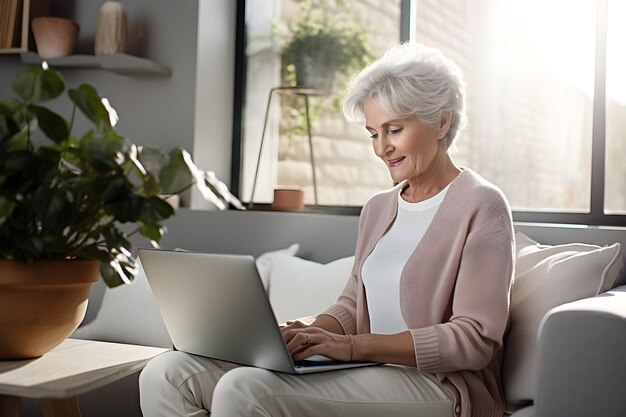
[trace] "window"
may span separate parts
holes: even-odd
[[[623,21],[626,16],[626,2],[619,0],[611,0],[608,4],[606,84],[606,164],[604,210],[607,214],[626,214],[626,62],[626,56],[623,49],[623,45],[626,38],[626,27]]]
[[[304,44],[313,51],[322,50],[311,59],[329,67],[337,54],[332,48],[333,39],[327,39],[336,35],[352,58],[358,59],[363,55],[370,60],[400,41],[401,0],[373,2],[366,0],[314,0],[308,1],[286,0],[257,0],[246,2],[244,17],[246,32],[245,60],[246,68],[241,77],[245,84],[242,109],[241,130],[241,162],[234,165],[240,166],[240,197],[248,202],[254,193],[254,202],[271,202],[273,189],[277,187],[298,187],[305,191],[305,203],[314,204],[316,190],[319,205],[361,206],[373,193],[393,185],[384,165],[380,163],[370,149],[371,143],[365,130],[345,122],[340,112],[341,94],[348,80],[362,65],[337,74],[338,78],[332,86],[321,87],[303,97],[301,90],[282,90],[273,95],[269,104],[269,96],[272,88],[294,85],[293,69],[283,53],[295,33],[314,32],[317,25],[327,37],[326,43]],[[305,98],[309,104],[316,184],[315,191],[306,119]],[[368,53],[355,52],[365,45]],[[266,110],[269,117],[264,127]],[[305,81],[305,86],[312,87]]]
[[[377,54],[398,40],[400,33],[400,21],[403,16],[405,37],[440,49],[463,69],[466,78],[469,127],[462,133],[452,154],[457,164],[470,167],[500,187],[508,197],[516,220],[564,223],[626,225],[626,126],[624,120],[626,101],[626,61],[620,48],[626,34],[622,21],[626,16],[626,7],[621,0],[590,0],[575,2],[564,0],[409,0],[393,3],[393,7],[375,8],[376,2],[352,0],[348,3],[356,19],[371,30],[372,43]],[[326,102],[327,112],[315,120],[313,137],[320,206],[361,206],[374,192],[391,186],[388,172],[374,157],[365,131],[343,122],[339,113]],[[283,181],[305,189],[305,201],[312,205],[311,179],[306,140],[286,137],[290,101],[283,98],[274,109],[274,130],[279,137],[261,162],[259,194],[255,194],[255,201],[271,201],[271,190]],[[248,65],[244,121],[244,149],[241,170],[242,197],[246,202],[250,197],[252,161],[258,155],[262,118],[269,86],[259,87],[259,66],[255,65],[254,35],[249,34],[247,51]],[[279,15],[287,20],[294,11],[294,2],[284,0]],[[272,70],[274,86],[279,81],[280,70],[279,66]],[[274,48],[274,62],[280,63],[280,49]],[[258,89],[255,100],[251,89]]]
[[[416,41],[437,47],[461,66],[467,83],[467,103],[469,126],[459,139],[453,158],[458,164],[470,167],[502,188],[514,210],[537,210],[585,212],[590,208],[591,136],[593,110],[595,13],[593,3],[537,0],[483,1],[478,11],[476,1],[431,0],[418,2],[416,13]],[[568,10],[568,18],[560,21],[558,30],[554,29],[555,19],[565,5]]]

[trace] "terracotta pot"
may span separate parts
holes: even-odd
[[[274,199],[272,204],[272,208],[276,210],[293,211],[299,211],[304,209],[304,191],[297,189],[279,188],[274,190]]]
[[[38,261],[28,265],[9,260],[0,260],[0,360],[21,359],[38,357],[51,350],[65,340],[78,326],[84,317],[88,301],[89,292],[91,284],[99,279],[99,262],[92,260],[53,260]]]
[[[41,16],[33,19],[31,23],[33,34],[39,55],[43,58],[54,58],[66,56],[72,54],[79,30],[79,25],[71,20],[57,17]]]

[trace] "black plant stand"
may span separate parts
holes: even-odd
[[[254,199],[263,148],[271,103],[275,94],[289,95],[303,97],[305,106],[306,124],[312,173],[312,178],[314,194],[314,204],[318,205],[317,185],[315,163],[312,141],[312,130],[310,121],[309,106],[309,96],[322,96],[328,94],[324,91],[307,87],[296,87],[282,86],[272,88],[269,94],[266,109],[260,145],[251,196],[248,204],[248,208],[252,208]]]

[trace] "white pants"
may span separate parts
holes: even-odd
[[[203,416],[222,417],[277,417],[281,416],[306,417],[358,416],[413,417],[455,417],[452,397],[436,380],[434,376],[418,372],[415,368],[386,365],[300,375],[292,375],[249,367],[242,367],[176,351],[171,351],[161,355],[149,362],[142,372],[139,379],[141,408],[145,417]]]

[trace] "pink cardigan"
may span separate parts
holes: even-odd
[[[417,367],[421,371],[434,374],[455,398],[455,410],[460,417],[501,417],[504,411],[504,401],[500,375],[503,339],[508,323],[511,285],[513,276],[515,251],[511,213],[507,202],[500,190],[469,169],[464,169],[453,181],[430,226],[403,269],[400,284],[400,301],[402,314],[413,337]],[[392,189],[375,195],[364,205],[359,222],[359,233],[351,278],[335,304],[321,314],[329,314],[338,320],[346,334],[358,334],[369,333],[369,321],[366,299],[361,274],[363,262],[392,223],[397,213],[397,195],[405,184],[401,183]]]

